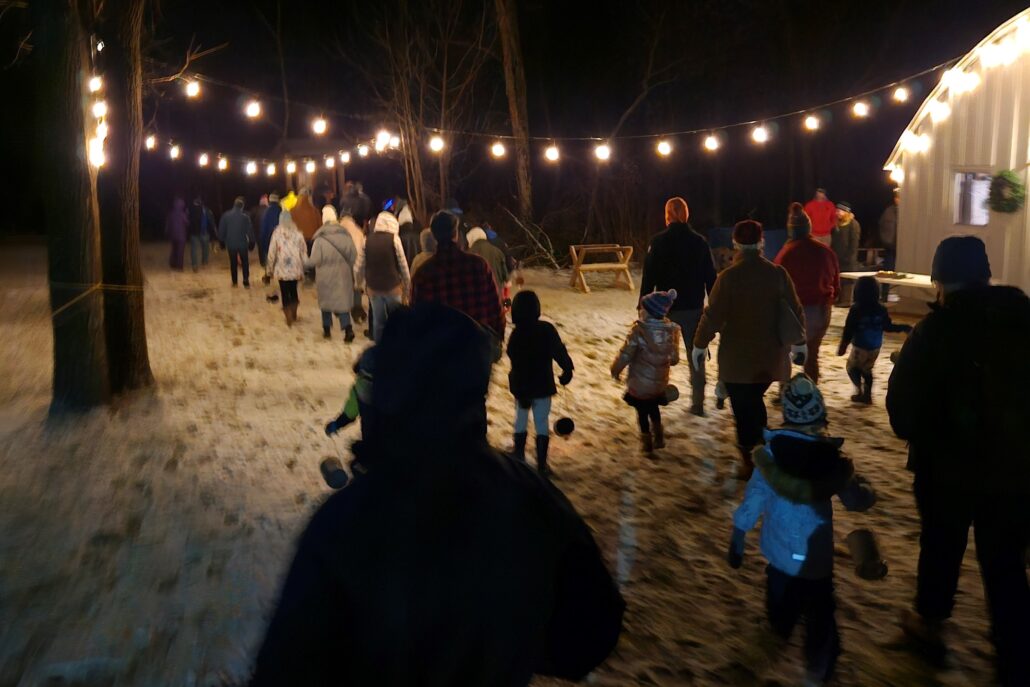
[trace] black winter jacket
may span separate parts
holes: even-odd
[[[671,311],[698,310],[703,308],[706,294],[711,292],[717,276],[710,248],[706,240],[686,223],[671,223],[666,230],[659,233],[652,238],[644,262],[640,298],[655,290],[666,291],[674,288],[679,296],[672,306]]]
[[[516,325],[511,334],[506,351],[511,362],[511,370],[509,376],[509,385],[511,392],[517,399],[528,400],[553,396],[557,391],[554,377],[553,362],[557,363],[564,373],[574,370],[574,365],[558,332],[552,324],[538,320]]]
[[[889,381],[886,405],[895,434],[909,442],[909,467],[932,489],[946,493],[991,495],[1006,494],[1030,496],[1030,440],[1027,435],[1030,405],[1030,299],[1016,287],[982,287],[953,292],[915,327],[900,353]]]

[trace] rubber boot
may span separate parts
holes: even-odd
[[[353,342],[355,338],[355,334],[352,325],[348,325],[344,331],[344,340],[347,344]]]
[[[650,432],[644,432],[640,434],[641,442],[641,452],[650,457],[653,453],[654,448],[652,436]]]
[[[323,327],[323,338],[326,339],[330,339],[331,337],[331,331],[330,327]]]
[[[665,442],[663,425],[661,421],[657,421],[652,423],[653,441],[653,447],[656,449],[664,449],[666,445]]]
[[[742,481],[748,481],[751,477],[754,470],[754,466],[751,454],[751,448],[739,447],[741,458],[741,465],[738,467],[737,478]]]
[[[536,453],[537,469],[538,473],[546,477],[552,474],[547,462],[549,445],[549,436],[542,436],[538,435],[536,438]]]
[[[524,432],[514,434],[514,445],[512,453],[512,457],[525,463],[525,452],[528,434]]]

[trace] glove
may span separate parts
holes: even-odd
[[[742,566],[743,558],[744,544],[746,533],[738,528],[734,528],[727,553],[727,561],[731,568],[738,569]]]
[[[331,421],[325,425],[325,433],[327,436],[331,436],[337,433],[340,428],[335,420]]]
[[[708,352],[707,348],[702,348],[694,347],[692,351],[691,358],[694,368],[694,369],[699,371],[703,368]]]
[[[791,346],[791,358],[794,364],[800,366],[805,364],[808,354],[808,348],[807,344],[796,344]]]
[[[573,370],[569,370],[565,371],[560,375],[558,379],[561,386],[566,386],[572,381],[573,377]]]

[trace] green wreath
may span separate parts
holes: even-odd
[[[1014,213],[1018,211],[1024,206],[1026,193],[1025,185],[1018,174],[1012,170],[1003,170],[992,178],[988,200],[988,205],[991,210],[1001,213]]]

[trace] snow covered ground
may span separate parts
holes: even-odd
[[[327,491],[317,468],[324,455],[344,455],[356,428],[337,439],[325,438],[321,426],[337,411],[351,378],[351,364],[366,342],[323,341],[313,288],[301,291],[300,323],[287,330],[278,306],[264,302],[269,288],[231,289],[223,253],[198,274],[168,272],[164,246],[145,246],[147,328],[156,389],[118,400],[113,406],[62,423],[46,424],[52,349],[43,249],[1,247],[0,257],[0,685],[216,685],[245,675],[299,530]],[[665,410],[669,446],[654,463],[638,456],[635,426],[607,369],[634,315],[634,294],[601,286],[588,296],[567,288],[567,276],[530,271],[527,286],[540,292],[544,313],[558,325],[578,368],[570,393],[554,405],[560,413],[566,405],[578,428],[572,438],[552,441],[557,482],[589,522],[628,602],[624,634],[615,655],[591,679],[599,685],[786,685],[800,682],[800,631],[786,651],[764,659],[764,565],[752,532],[743,569],[734,572],[723,562],[732,511],[738,501],[731,415],[710,405],[709,418],[694,418],[682,400]],[[879,492],[880,502],[868,515],[838,512],[836,577],[844,646],[839,685],[982,685],[988,682],[991,649],[971,540],[950,638],[955,650],[955,668],[937,675],[890,647],[899,614],[914,593],[918,529],[903,444],[891,435],[882,400],[890,364],[886,352],[878,362],[875,407],[853,408],[842,359],[833,355],[843,318],[839,311],[822,356],[833,430],[846,438],[848,452]],[[883,582],[863,582],[853,573],[843,537],[858,526],[874,529],[891,572]],[[508,447],[512,401],[506,389],[506,362],[497,366],[489,401],[494,445]],[[689,388],[685,365],[672,375],[681,389]],[[886,350],[895,350],[901,341],[892,336]]]

